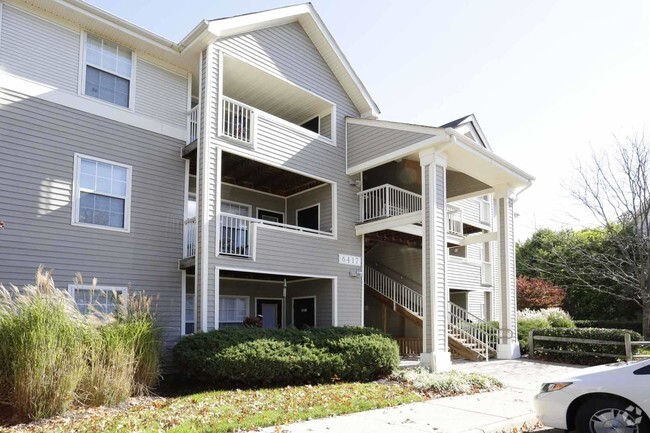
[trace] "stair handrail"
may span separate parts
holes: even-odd
[[[418,317],[423,317],[422,302],[422,295],[409,287],[393,279],[379,271],[371,267],[366,265],[364,269],[365,270],[364,277],[366,285],[385,296],[396,304],[407,310]]]
[[[463,331],[471,337],[477,343],[481,345],[485,353],[485,359],[488,359],[490,349],[495,350],[497,345],[500,332],[499,328],[497,328],[463,308],[449,301],[449,324],[455,328]]]
[[[386,275],[396,281],[416,291],[421,290],[422,287],[420,283],[408,277],[403,275],[399,272],[388,266],[376,260],[367,260],[366,262],[370,261],[373,263],[369,266],[378,271]]]

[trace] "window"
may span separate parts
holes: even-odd
[[[257,208],[257,219],[273,222],[280,223],[284,223],[284,214],[280,212],[271,211],[263,209]]]
[[[132,167],[76,154],[75,159],[75,176],[73,202],[73,224],[86,225],[125,231],[129,231],[130,207],[131,168]]]
[[[249,314],[249,297],[245,296],[220,296],[219,301],[219,323],[231,323],[242,324],[244,320]]]
[[[185,309],[185,315],[184,332],[186,336],[195,332],[195,275],[186,275]]]
[[[317,204],[306,208],[300,209],[296,211],[296,217],[297,225],[304,228],[316,230],[320,230],[320,204]]]
[[[466,258],[467,255],[466,246],[457,246],[453,247],[449,247],[448,249],[450,257],[451,256],[459,257],[462,258]]]
[[[85,54],[85,72],[84,94],[118,105],[129,108],[130,104],[133,55],[132,51],[113,43],[92,35],[87,35]]]
[[[94,286],[84,285],[68,285],[68,291],[75,301],[78,309],[81,313],[85,314],[89,312],[96,311],[105,314],[110,314],[114,312],[119,304],[120,297],[127,295],[127,287],[121,287]]]

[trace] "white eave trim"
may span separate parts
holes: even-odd
[[[513,176],[517,178],[525,185],[530,185],[535,178],[528,173],[520,169],[511,163],[500,157],[491,151],[481,146],[469,138],[451,128],[446,128],[446,133],[450,136],[456,139],[456,144],[459,145],[469,151],[475,153],[484,158],[489,160],[494,164],[499,166],[503,169],[509,171]]]
[[[367,119],[348,117],[346,119],[347,124],[375,127],[396,130],[426,134],[434,136],[437,135],[445,135],[447,129],[435,127],[397,122],[375,119]]]
[[[379,109],[361,81],[354,71],[334,39],[311,4],[302,4],[287,7],[210,21],[208,25],[209,31],[219,38],[223,38],[238,34],[275,26],[296,22],[300,22],[304,20],[312,20],[334,53],[337,59],[360,94],[367,107],[358,107],[365,117],[373,118],[378,116]]]

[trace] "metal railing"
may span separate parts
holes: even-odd
[[[461,209],[451,205],[448,205],[447,208],[448,233],[459,236],[463,236],[463,230],[462,211]]]
[[[183,258],[193,257],[196,253],[196,217],[184,219],[184,253]]]
[[[198,139],[198,104],[188,112],[189,124],[188,139],[187,143],[189,144]]]
[[[481,262],[481,285],[486,286],[492,286],[493,284],[493,268],[492,263],[488,262]]]
[[[252,144],[253,140],[254,126],[254,120],[255,112],[253,108],[242,103],[224,96],[222,99],[222,120],[221,135],[242,141],[246,143]]]
[[[371,267],[365,266],[365,284],[376,291],[393,301],[393,303],[401,306],[419,317],[423,317],[422,300],[422,295],[410,288],[394,280]]]
[[[221,213],[220,216],[220,232],[219,251],[221,254],[244,257],[251,257],[251,225],[253,220],[251,218],[230,214]]]
[[[422,210],[422,199],[420,195],[404,189],[388,184],[383,185],[357,193],[360,199],[360,208],[359,221],[362,222],[382,218],[394,217]]]

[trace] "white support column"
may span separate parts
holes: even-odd
[[[494,289],[499,292],[499,320],[501,329],[508,330],[509,334],[502,334],[497,348],[497,359],[512,359],[520,357],[520,349],[517,337],[517,323],[515,254],[514,221],[514,211],[513,206],[514,202],[513,191],[506,186],[496,188],[494,196],[494,206],[497,223],[497,255],[496,266],[498,286]]]
[[[423,324],[423,352],[420,359],[421,364],[428,367],[433,371],[445,371],[451,369],[451,358],[448,349],[447,335],[448,295],[446,280],[446,262],[447,258],[446,239],[446,168],[447,164],[446,155],[429,150],[420,153],[420,162],[422,173],[422,202],[423,216],[422,260]]]

